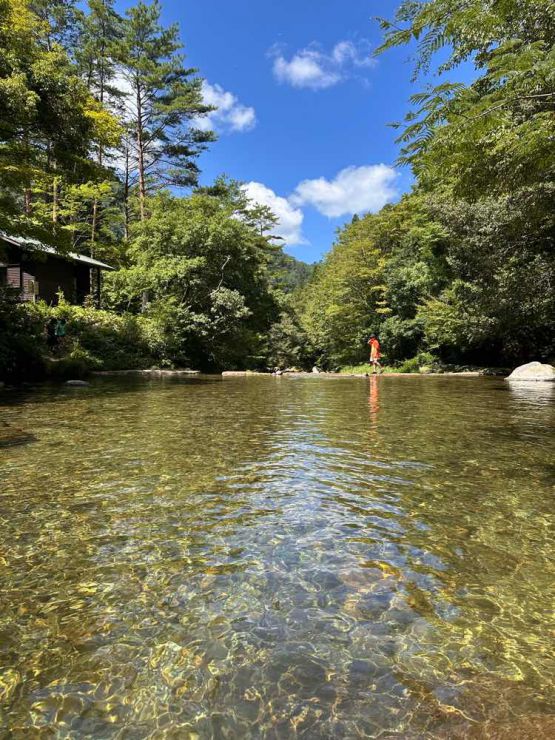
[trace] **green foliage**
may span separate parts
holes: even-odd
[[[60,354],[71,362],[79,363],[90,370],[100,369],[109,370],[143,368],[167,362],[167,348],[163,330],[153,320],[143,316],[134,316],[130,314],[119,315],[112,312],[70,305],[62,299],[56,308],[49,308],[39,303],[36,307],[30,306],[26,310],[40,312],[45,325],[49,317],[65,318],[67,322],[67,336]]]
[[[495,193],[506,193],[523,186],[534,186],[553,178],[555,156],[552,140],[553,110],[555,103],[555,5],[548,0],[506,0],[494,3],[477,0],[461,3],[457,0],[432,0],[428,3],[405,0],[398,10],[395,22],[381,21],[386,35],[382,50],[417,40],[416,73],[429,68],[437,51],[443,48],[449,49],[448,60],[439,69],[440,73],[450,70],[462,61],[473,59],[478,76],[471,85],[443,82],[411,97],[415,109],[406,118],[406,126],[398,141],[403,145],[401,161],[412,164],[422,186],[432,189],[440,182],[451,186],[457,196],[472,197]]]
[[[26,307],[14,301],[10,294],[0,290],[0,380],[11,382],[33,379],[44,375],[44,356],[46,349],[45,325],[40,315],[35,312],[26,311]]]
[[[451,276],[448,284],[420,303],[417,316],[424,322],[428,346],[440,350],[453,361],[460,356],[488,362],[517,362],[534,356],[548,357],[553,348],[553,318],[555,314],[555,298],[552,287],[555,276],[555,259],[552,240],[555,226],[553,214],[544,212],[543,198],[539,204],[535,189],[522,188],[509,195],[481,199],[473,203],[434,198],[429,199],[429,207],[435,218],[440,220],[451,235],[445,254]]]
[[[365,338],[372,331],[378,333],[388,362],[400,362],[428,348],[445,361],[484,364],[512,364],[536,357],[547,358],[554,352],[555,295],[551,287],[555,279],[555,260],[552,246],[553,214],[544,210],[550,185],[545,185],[541,199],[536,188],[522,188],[507,196],[485,197],[471,203],[437,191],[428,195],[418,191],[376,214],[363,217],[359,222],[364,229],[361,243],[352,239],[352,225],[344,228],[333,250],[318,269],[301,300],[301,321],[321,358],[330,365],[358,362],[366,351]],[[373,279],[367,269],[357,258],[364,248],[376,267]]]
[[[431,370],[434,366],[436,362],[434,355],[428,352],[419,352],[417,355],[401,362],[395,369],[396,372],[405,373],[418,373],[423,371],[421,370]]]
[[[371,332],[379,333],[389,361],[394,362],[416,354],[424,338],[424,327],[417,313],[418,304],[432,291],[446,282],[447,266],[444,257],[446,233],[442,225],[432,218],[422,196],[415,194],[403,198],[398,205],[385,207],[379,214],[358,218],[341,230],[334,248],[315,272],[313,278],[300,298],[302,323],[312,343],[319,351],[320,361],[331,367],[363,360],[367,353],[367,339]]]
[[[396,364],[386,365],[382,365],[380,372],[385,374],[402,373],[442,372],[442,367],[435,356],[431,353],[422,351],[415,356]],[[367,363],[362,363],[355,365],[346,365],[341,367],[340,372],[344,374],[359,375],[364,374],[373,375],[375,371],[374,365]]]
[[[405,319],[395,315],[386,318],[383,322],[380,328],[380,340],[382,345],[387,353],[387,357],[392,361],[399,361],[405,358],[413,356],[423,343],[424,335],[424,322],[421,317]]]
[[[186,357],[204,367],[232,367],[237,363],[241,367],[256,360],[271,324],[278,314],[277,304],[269,286],[266,266],[269,246],[266,238],[244,219],[237,217],[237,203],[231,198],[198,192],[187,198],[176,198],[164,193],[149,201],[150,218],[137,227],[129,252],[130,266],[107,277],[105,291],[109,305],[118,310],[145,311],[145,316],[155,317],[171,333],[173,346],[172,354],[176,357]],[[143,305],[145,293],[149,298],[148,306]]]
[[[59,379],[80,378],[95,370],[111,370],[171,366],[171,341],[161,324],[152,318],[127,314],[118,315],[112,312],[70,305],[62,298],[58,306],[53,308],[41,302],[34,304],[23,304],[16,302],[8,295],[3,293],[0,297],[0,381],[16,382],[28,379],[39,379],[49,376]],[[66,318],[67,332],[61,343],[52,352],[47,348],[46,329],[49,320]]]
[[[403,362],[398,366],[397,371],[401,373],[418,373],[420,365],[416,357],[408,359]]]
[[[89,90],[99,102],[115,107],[116,103],[121,100],[121,93],[117,88],[115,79],[117,70],[116,57],[123,30],[123,20],[114,10],[114,0],[87,0],[88,12],[83,14],[80,26],[80,33],[79,44],[74,51],[78,68]]]
[[[285,309],[281,312],[278,320],[272,324],[268,333],[267,342],[266,362],[269,367],[285,369],[294,367],[300,369],[310,367],[314,362],[314,352],[307,335],[300,324],[297,316],[290,306],[286,305]]]
[[[75,228],[64,212],[64,200],[70,188],[83,182],[96,181],[108,176],[91,159],[91,150],[116,145],[120,134],[119,123],[88,91],[71,56],[63,45],[75,36],[78,15],[69,3],[28,2],[24,0],[3,0],[0,4],[0,228],[12,233],[34,235],[61,248],[74,247],[70,234],[75,234]]]
[[[71,350],[58,359],[47,358],[46,367],[47,377],[58,380],[83,379],[89,375],[91,371],[100,369],[104,366],[102,362],[88,351],[82,347],[78,341],[73,340]]]
[[[368,363],[360,363],[362,364],[350,365],[344,365],[337,369],[341,374],[354,375],[361,375],[370,374],[374,371],[374,367]],[[384,368],[384,373],[388,369]]]
[[[401,3],[394,23],[381,22],[386,35],[382,49],[417,40],[416,72],[429,69],[438,49],[448,49],[448,57],[438,70],[443,74],[463,61],[472,59],[478,76],[471,85],[443,82],[412,97],[415,110],[409,113],[400,141],[403,145],[401,160],[411,164],[419,182],[419,188],[430,193],[425,202],[427,216],[441,225],[447,237],[441,249],[445,267],[444,280],[435,281],[411,301],[415,311],[410,317],[422,328],[424,343],[452,360],[465,357],[516,362],[534,356],[547,357],[553,349],[554,292],[553,211],[555,158],[552,137],[555,96],[555,6],[546,0],[505,0],[498,2],[443,0]],[[426,256],[419,274],[424,275],[431,261]],[[402,320],[403,311],[395,310]]]

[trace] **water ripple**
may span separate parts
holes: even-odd
[[[551,393],[515,390],[495,380],[381,378],[333,382],[300,379],[174,382],[99,381],[80,395],[55,388],[10,397],[3,410],[4,422],[25,433],[24,443],[2,449],[0,584],[0,727],[7,736],[252,738],[382,738],[553,737],[552,599],[553,406]]]

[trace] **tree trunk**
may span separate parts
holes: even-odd
[[[91,257],[94,257],[95,251],[95,246],[97,226],[98,214],[98,199],[95,197],[93,201],[92,212],[91,237],[91,248],[90,246]]]
[[[137,141],[138,163],[139,185],[139,202],[140,218],[141,222],[145,221],[146,217],[145,200],[146,202],[146,183],[144,153],[143,127],[140,88],[137,89]],[[144,314],[148,306],[149,300],[149,293],[146,289],[142,291],[141,310]]]
[[[129,148],[127,144],[125,146],[125,166],[124,189],[124,228],[125,240],[129,242],[129,220],[130,222],[129,206]]]
[[[31,216],[32,210],[32,182],[33,181],[29,180],[24,190],[24,212],[27,217]],[[30,165],[30,147],[28,135],[24,135],[24,161],[25,165]]]
[[[52,183],[52,220],[53,224],[58,224],[58,181],[59,177],[55,176]]]
[[[142,111],[140,89],[139,89],[136,96],[137,108],[137,146],[138,164],[139,186],[139,200],[140,220],[144,221],[146,217],[145,205],[146,197],[146,179],[145,174],[144,151],[143,130]]]

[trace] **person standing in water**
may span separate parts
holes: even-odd
[[[370,362],[373,366],[373,374],[376,374],[379,370],[381,373],[382,369],[380,362],[381,355],[380,348],[380,344],[375,334],[371,334],[368,343],[370,347]]]

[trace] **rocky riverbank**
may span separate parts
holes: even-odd
[[[371,377],[371,375],[364,373],[318,372],[318,373],[298,371],[292,372],[285,371],[277,375],[277,377],[301,378],[333,378],[337,379],[346,378],[364,378]],[[461,371],[459,372],[429,373],[425,374],[417,373],[386,372],[379,374],[379,377],[387,378],[390,377],[408,377],[412,378],[423,377],[442,377],[449,376],[472,377],[482,377],[490,374],[482,371]],[[272,377],[276,377],[275,373],[256,371],[224,371],[221,376],[225,378],[242,377],[254,377],[259,376]]]
[[[101,376],[128,376],[132,375],[136,376],[153,377],[174,377],[199,375],[201,371],[188,369],[177,369],[173,370],[167,369],[149,368],[151,369],[135,369],[125,370],[97,371],[92,373],[92,375]]]

